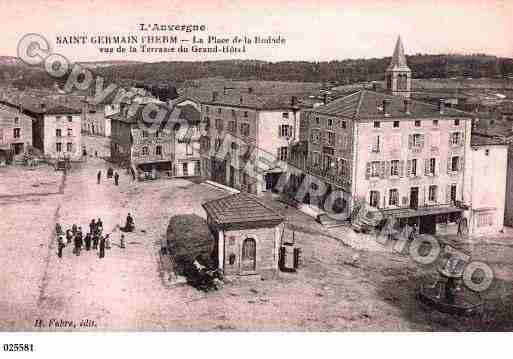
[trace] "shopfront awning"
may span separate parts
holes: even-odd
[[[430,207],[422,207],[417,209],[407,208],[402,208],[386,209],[382,210],[383,216],[390,216],[396,218],[405,218],[426,216],[433,215],[463,212],[463,209],[455,206],[434,206]]]

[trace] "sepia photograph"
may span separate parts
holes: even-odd
[[[467,332],[511,332],[513,326],[513,2],[468,0],[262,1],[103,0],[73,1],[49,0],[2,0],[1,6],[3,35],[0,44],[0,335],[3,353],[60,350],[49,341],[74,332],[73,340],[120,334],[118,340],[134,346],[139,335],[159,343],[189,333],[187,352],[204,336],[215,346],[232,347],[237,356],[254,346],[259,334],[263,344],[289,332],[291,346],[335,333],[345,342],[356,332],[362,348],[378,333],[384,342],[390,333],[422,333],[417,342],[443,340],[445,348],[459,349],[445,334],[457,332],[471,343],[478,337]],[[319,350],[310,355],[332,355]]]

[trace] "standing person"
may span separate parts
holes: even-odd
[[[81,247],[81,237],[80,239],[78,235],[75,235],[74,238],[74,249],[76,256],[78,256],[80,255]]]
[[[78,226],[75,224],[73,224],[72,227],[72,232],[75,236],[78,230]]]
[[[101,178],[101,170],[99,170],[97,174],[97,184],[100,184]]]
[[[58,257],[61,258],[62,258],[63,249],[65,246],[63,238],[60,234],[58,237]]]
[[[89,233],[90,233],[92,237],[93,236],[96,230],[96,224],[95,219],[92,219],[89,225],[90,230]]]
[[[93,248],[94,250],[98,249],[98,247],[99,237],[98,232],[95,232],[93,236]]]
[[[126,219],[125,230],[125,231],[129,232],[133,232],[133,231],[135,227],[134,220],[130,213],[129,212]]]
[[[89,233],[87,233],[85,237],[85,245],[86,251],[89,251],[91,247],[91,234]]]
[[[66,233],[67,244],[70,244],[72,241],[72,233],[70,229],[68,229],[67,228]]]
[[[118,186],[119,182],[119,175],[116,171],[114,175],[115,185]]]
[[[99,258],[104,258],[105,254],[105,244],[106,237],[101,237],[99,245]]]
[[[125,247],[125,238],[124,234],[121,234],[120,241],[120,248],[124,249]]]
[[[98,218],[97,223],[96,221],[97,228],[100,233],[100,235],[103,229],[103,223],[101,219],[102,218]]]

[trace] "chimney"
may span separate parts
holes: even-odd
[[[248,93],[251,94],[253,93],[253,88],[251,87],[248,88]]]
[[[404,110],[405,114],[411,114],[411,100],[407,98],[408,99],[404,99]]]
[[[440,114],[444,114],[445,108],[445,103],[444,99],[439,99],[438,104],[438,109]]]
[[[390,115],[389,111],[390,109],[391,100],[389,99],[383,99],[383,113],[385,117],[389,117]]]
[[[218,97],[218,93],[217,91],[213,91],[212,94],[212,101],[215,101],[213,102],[217,101]]]

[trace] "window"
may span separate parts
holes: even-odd
[[[14,124],[19,124],[19,117],[15,117],[14,120]]]
[[[380,151],[380,136],[374,136],[371,146],[371,152],[375,153],[379,153]]]
[[[210,119],[209,117],[205,117],[204,120],[204,127],[205,131],[208,131],[210,127]]]
[[[147,146],[143,146],[145,147],[142,147],[142,154],[144,155],[148,155],[149,153],[149,148]]]
[[[437,120],[433,120],[432,123],[434,127],[438,127],[439,121]]]
[[[436,202],[437,200],[437,186],[435,185],[431,185],[429,186],[428,195],[428,200],[431,202]]]
[[[327,144],[330,146],[334,146],[335,144],[335,133],[333,132],[327,132]]]
[[[315,118],[315,123],[316,125],[320,125],[320,118],[318,117]]]
[[[155,153],[157,156],[161,156],[162,154],[162,147],[161,145],[157,145],[156,148]]]
[[[193,147],[191,143],[186,143],[186,155],[189,156],[193,155]]]
[[[399,193],[398,189],[390,189],[389,194],[389,205],[392,206],[398,206],[399,204]]]
[[[287,125],[280,125],[279,128],[279,136],[282,137],[290,137],[291,135],[292,130],[291,126]]]
[[[62,143],[58,142],[57,144],[56,142],[56,152],[62,152]]]
[[[14,128],[13,133],[13,137],[16,138],[20,138],[20,137],[21,133],[20,135],[21,129],[19,128]]]
[[[327,119],[327,127],[329,128],[333,128],[333,120],[331,119]]]
[[[144,138],[148,137],[148,131],[144,130],[142,132],[142,137]]]
[[[379,207],[379,192],[377,191],[370,191],[370,198],[369,203],[371,207],[375,207],[375,208]]]
[[[71,115],[68,115],[67,118],[68,122],[72,122],[73,119]]]
[[[161,131],[157,130],[155,132],[155,138],[159,138],[160,134],[160,132]]]
[[[311,139],[312,143],[317,144],[321,143],[320,142],[320,131],[318,130],[312,130],[311,135]]]
[[[373,126],[375,128],[380,128],[380,121],[374,121]]]
[[[215,127],[218,131],[222,131],[223,129],[223,124],[222,119],[215,119]]]
[[[287,152],[288,148],[285,146],[284,147],[280,147],[278,151],[279,156],[279,160],[282,161],[287,161]]]
[[[200,172],[201,164],[200,166],[200,161],[194,161],[194,175],[199,176],[201,171]]]
[[[216,138],[215,141],[215,147],[216,151],[220,149],[222,142],[223,141],[219,138]]]
[[[456,145],[460,145],[461,143],[461,139],[462,137],[460,132],[452,132],[450,136],[450,144],[454,146]]]
[[[243,113],[243,117],[246,118],[248,117],[248,111],[244,111]]]
[[[222,112],[222,108],[218,108],[217,110],[218,114],[221,114]]]
[[[459,119],[455,119],[454,121],[454,125],[457,126],[461,125],[460,124],[460,120]]]
[[[69,141],[66,145],[66,151],[68,152],[72,152],[73,150],[73,144],[70,142]]]
[[[346,129],[347,125],[346,121],[341,121],[341,127],[342,129]]]
[[[339,162],[339,175],[343,177],[349,176],[348,175],[348,161],[345,159],[340,159]]]
[[[326,171],[330,170],[332,167],[334,163],[334,159],[331,155],[324,153],[323,158],[323,169]]]
[[[451,160],[451,171],[453,172],[457,172],[459,169],[460,160],[459,156],[453,156]]]
[[[458,185],[454,184],[450,186],[450,201],[452,202],[456,202],[457,194],[457,186]]]
[[[182,163],[182,170],[183,176],[188,176],[188,163]]]
[[[420,120],[417,120],[414,122],[414,126],[417,127],[421,127],[421,121]]]
[[[312,161],[313,166],[316,166],[320,165],[320,153],[318,152],[313,152]]]
[[[488,150],[487,148],[485,151],[485,156],[489,156],[490,152],[489,148]]]
[[[434,176],[436,173],[436,158],[430,158],[428,163],[427,174]]]
[[[287,119],[289,118],[289,113],[287,112],[283,112],[282,114],[282,118]]]
[[[236,132],[236,122],[234,121],[229,121],[228,124],[228,131],[234,133]]]
[[[250,127],[249,123],[242,123],[241,126],[241,134],[246,137],[249,136],[250,132]]]
[[[400,122],[398,121],[393,121],[393,128],[399,128],[400,126]]]
[[[62,118],[62,116],[58,115],[55,116],[55,117],[57,121],[61,120]]]
[[[73,134],[72,130],[73,129],[69,128],[67,130],[67,136],[72,136]]]
[[[390,163],[390,176],[399,176],[399,160],[392,160]]]
[[[241,266],[243,271],[254,271],[256,268],[256,243],[255,239],[251,238],[246,238],[243,242],[242,247]]]
[[[417,176],[417,159],[412,159],[411,162],[411,176]]]
[[[412,140],[412,147],[415,148],[419,148],[423,146],[424,142],[424,138],[423,134],[414,134],[411,136]]]
[[[370,176],[373,177],[379,177],[381,168],[381,163],[378,161],[374,161],[372,162],[371,163],[371,171]]]

